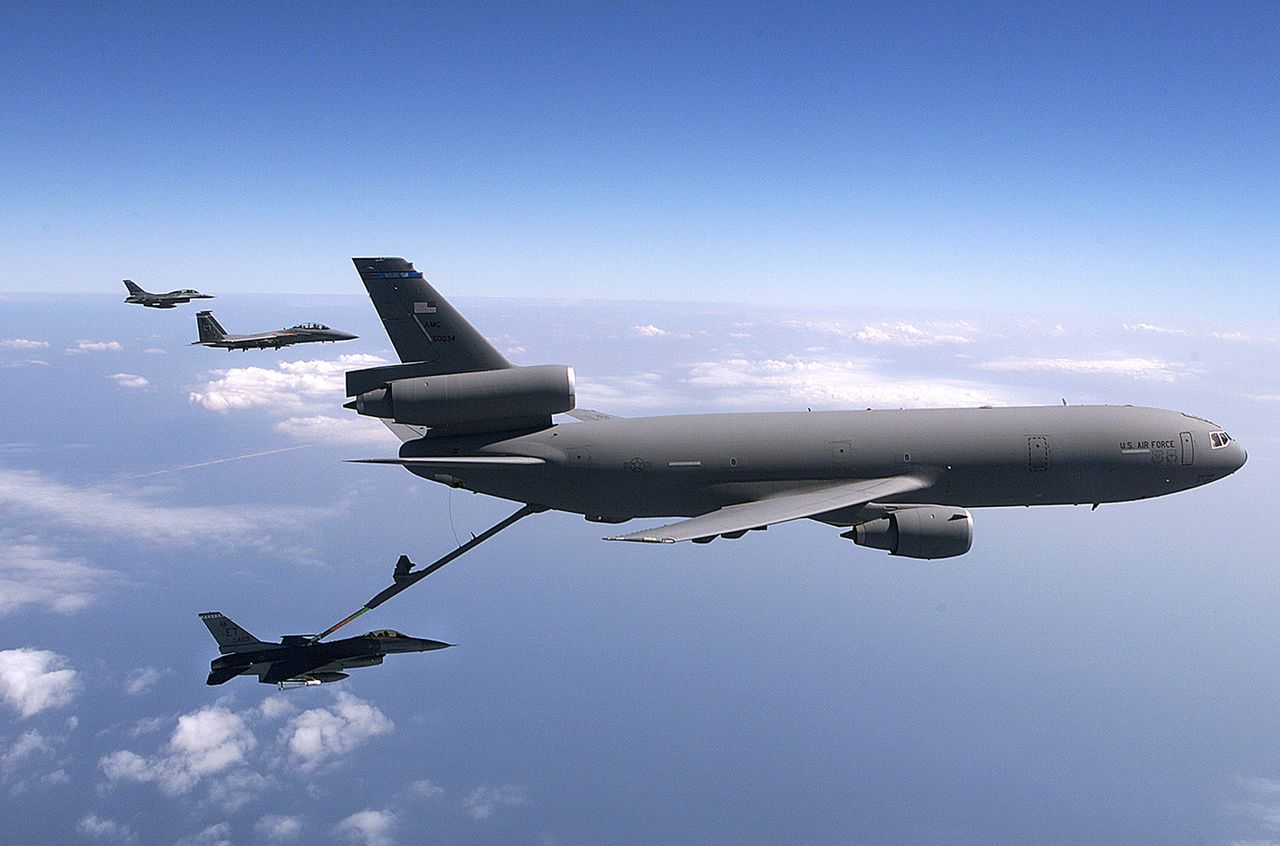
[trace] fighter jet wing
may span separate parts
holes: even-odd
[[[261,679],[263,683],[273,684],[292,679],[325,666],[335,661],[332,655],[327,653],[321,655],[317,650],[317,654],[277,661],[273,662]]]
[[[836,510],[862,505],[875,500],[921,490],[930,486],[932,481],[921,476],[905,475],[832,484],[821,488],[732,505],[698,516],[657,527],[608,538],[606,540],[666,543],[688,540],[697,540],[817,515]]]

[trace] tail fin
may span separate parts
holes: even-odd
[[[418,375],[435,375],[511,368],[511,364],[414,269],[413,264],[401,258],[352,258],[402,363],[429,363]]]
[[[147,292],[131,280],[124,278],[123,283],[131,295],[137,295],[146,294]]]
[[[265,644],[220,612],[206,612],[199,615],[219,645],[220,653],[224,654],[251,650]]]
[[[200,343],[215,342],[226,337],[227,333],[214,317],[211,311],[199,311],[196,316]]]

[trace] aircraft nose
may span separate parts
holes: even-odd
[[[1248,454],[1244,447],[1238,443],[1232,441],[1233,453],[1232,457],[1234,466],[1232,468],[1231,472],[1238,470],[1247,462]]]

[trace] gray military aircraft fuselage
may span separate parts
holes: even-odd
[[[194,299],[210,299],[214,296],[203,294],[193,289],[182,289],[162,293],[146,291],[129,279],[124,279],[123,283],[129,292],[125,302],[155,308],[174,308],[179,304],[185,304]]]
[[[803,517],[851,529],[843,535],[857,543],[911,557],[938,558],[965,553],[973,542],[970,508],[1062,504],[1098,504],[1150,498],[1203,485],[1234,473],[1247,460],[1245,450],[1215,423],[1180,412],[1129,406],[1062,406],[685,415],[626,419],[575,409],[573,371],[563,366],[512,367],[402,259],[354,260],[404,364],[347,373],[348,408],[384,419],[403,440],[398,457],[369,462],[397,464],[434,481],[541,507],[583,514],[589,520],[612,523],[639,517],[687,517],[670,524],[609,539],[653,542],[708,541]],[[552,425],[554,413],[571,413],[583,422]]]
[[[277,349],[294,344],[318,342],[336,342],[357,339],[356,335],[340,331],[318,323],[301,324],[279,330],[259,333],[238,335],[228,334],[214,317],[211,311],[199,311],[196,316],[199,339],[191,344],[234,350],[242,350],[272,348]]]
[[[330,642],[319,642],[307,635],[286,635],[279,644],[260,641],[220,612],[207,612],[199,615],[219,645],[221,656],[212,661],[207,685],[220,685],[239,675],[255,675],[263,683],[283,685],[312,685],[339,681],[348,675],[344,670],[381,664],[387,654],[432,651],[452,646],[440,641],[410,637],[389,629],[374,631],[363,635]]]

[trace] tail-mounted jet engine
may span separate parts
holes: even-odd
[[[550,415],[573,410],[576,402],[573,369],[562,365],[540,365],[505,369],[392,379],[376,387],[357,394],[354,402],[347,405],[363,415],[392,419],[400,423],[433,427],[453,427],[504,420],[550,419]],[[359,371],[347,376],[360,375],[371,371]]]
[[[920,559],[935,559],[963,555],[971,548],[973,533],[972,515],[965,509],[942,506],[907,506],[894,509],[884,517],[858,524],[840,536],[853,540],[858,545],[887,550],[894,555]]]

